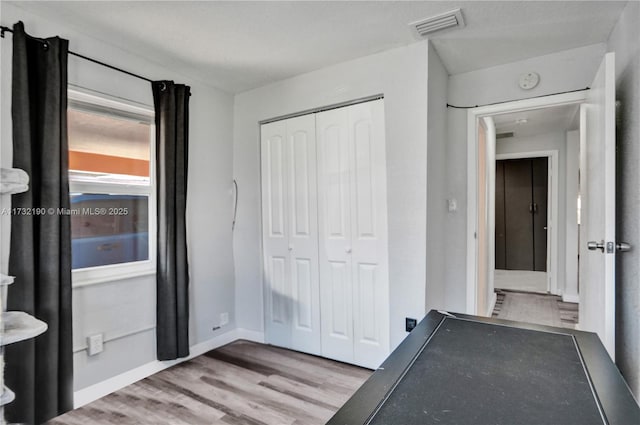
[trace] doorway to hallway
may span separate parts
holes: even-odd
[[[495,163],[495,257],[494,288],[542,293],[549,292],[549,282],[547,274],[548,264],[548,228],[547,224],[550,175],[549,168],[550,157],[531,157],[532,158],[497,159]],[[510,155],[496,155],[496,158],[506,158]]]
[[[478,120],[477,175],[476,185],[477,203],[477,238],[474,243],[477,247],[477,271],[471,279],[476,281],[475,297],[471,299],[478,314],[491,315],[497,299],[494,289],[562,296],[564,301],[578,303],[578,229],[580,102],[580,98],[565,99],[555,104],[538,104],[534,109],[504,108],[483,116]]]

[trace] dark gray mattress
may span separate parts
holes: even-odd
[[[446,318],[404,375],[368,422],[374,425],[452,424],[503,424],[508,425],[523,424],[540,425],[545,424],[574,425],[605,424],[572,335],[534,331],[512,327],[493,325],[461,319]]]

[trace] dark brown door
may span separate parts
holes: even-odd
[[[496,187],[495,204],[495,269],[506,269],[506,240],[505,217],[505,192],[504,169],[505,161],[496,161],[496,176],[495,183]]]
[[[547,257],[547,210],[548,182],[548,158],[534,158],[532,161],[532,186],[533,218],[534,267],[533,271],[546,271]]]
[[[547,202],[548,162],[547,158],[528,158],[496,161],[496,263],[496,269],[546,271],[547,235]]]

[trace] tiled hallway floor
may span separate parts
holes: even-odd
[[[500,290],[496,290],[497,294],[497,301],[492,316],[500,319],[511,320],[553,326],[570,328],[574,329],[578,321],[578,304],[563,302],[561,297],[553,295],[549,295],[521,292]]]

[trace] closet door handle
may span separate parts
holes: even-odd
[[[352,248],[350,247],[345,247],[345,252],[349,254],[352,252]]]
[[[289,245],[288,248],[289,251],[292,251],[294,249],[293,245]]]

